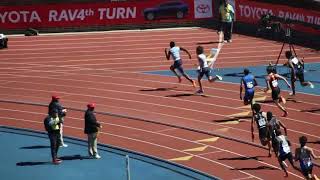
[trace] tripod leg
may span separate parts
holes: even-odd
[[[285,42],[283,42],[283,44],[277,59],[277,61],[275,65],[277,66],[281,55],[284,47],[285,46]]]

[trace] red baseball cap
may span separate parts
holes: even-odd
[[[89,108],[95,108],[95,103],[90,103],[86,106]]]
[[[56,95],[52,95],[52,99],[55,100],[60,99],[60,97]]]

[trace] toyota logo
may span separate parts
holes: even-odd
[[[208,4],[199,4],[196,9],[197,9],[197,12],[205,14],[203,13],[205,13],[209,12],[210,8]]]

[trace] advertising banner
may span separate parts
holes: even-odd
[[[194,3],[194,13],[195,19],[206,18],[212,18],[213,16],[213,11],[212,0],[195,0]]]
[[[171,22],[190,21],[196,18],[212,18],[212,0],[185,0],[181,1],[161,0],[153,0],[151,1],[123,1],[117,2],[95,3],[85,4],[87,3],[68,4],[46,5],[20,6],[0,6],[0,29],[12,29],[58,27],[70,27],[93,26],[103,26],[133,24],[155,23],[162,22]]]
[[[308,10],[300,8],[296,8],[280,5],[276,5],[268,4],[246,0],[236,0],[236,11],[237,21],[253,24],[256,24],[260,20],[261,16],[269,13],[274,16],[284,19],[290,20],[292,22],[291,27],[295,30],[303,32],[316,34],[320,35],[320,12],[316,11]]]

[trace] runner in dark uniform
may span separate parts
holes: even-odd
[[[257,104],[253,104],[253,118],[252,116],[251,126],[252,140],[254,143],[254,125],[252,125],[256,122],[259,133],[259,138],[262,145],[264,146],[268,145],[269,151],[269,157],[271,157],[271,145],[269,132],[267,126],[266,113],[261,111],[261,107],[260,105],[256,103]]]
[[[299,138],[300,146],[299,148],[296,148],[295,153],[295,160],[300,162],[300,166],[302,174],[309,180],[313,179],[312,175],[312,171],[313,167],[312,158],[317,159],[319,159],[320,157],[315,155],[312,149],[312,148],[305,146],[307,142],[307,137],[303,136]],[[314,179],[316,179],[316,177],[314,174]]]
[[[286,78],[280,75],[275,72],[273,67],[272,66],[268,66],[267,68],[267,72],[268,74],[266,78],[267,88],[265,91],[268,91],[270,88],[272,91],[272,98],[276,105],[284,112],[283,117],[285,117],[289,114],[288,113],[285,108],[285,107],[280,104],[280,100],[284,105],[286,102],[285,98],[280,95],[280,89],[278,81],[280,79],[284,80],[289,88],[291,87]]]
[[[287,129],[285,125],[279,120],[274,116],[273,115],[271,111],[267,112],[267,118],[268,124],[267,124],[269,132],[269,133],[271,137],[272,146],[276,156],[278,156],[278,145],[276,141],[276,131],[281,129],[280,128],[281,126],[284,130],[285,134],[286,137],[287,135]]]
[[[291,81],[292,93],[291,91],[290,95],[295,95],[295,82],[298,78],[299,79],[301,86],[306,87],[304,86],[309,86],[312,88],[314,88],[314,85],[309,81],[305,81],[304,76],[304,62],[298,58],[294,56],[293,56],[291,51],[286,51],[286,57],[288,60],[288,64],[291,70]]]

